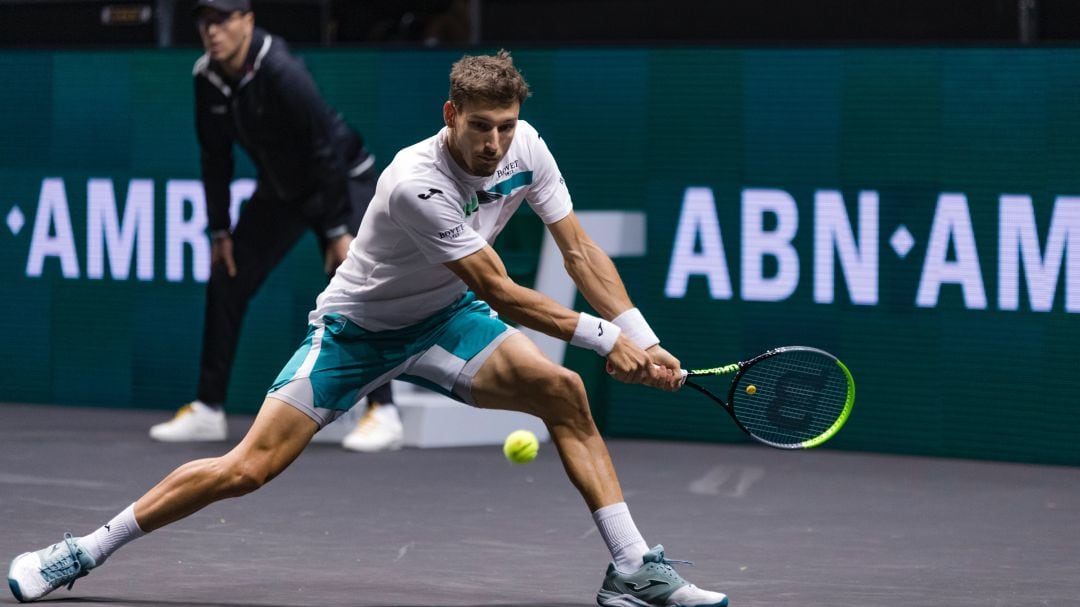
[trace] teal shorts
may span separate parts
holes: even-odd
[[[307,337],[279,374],[267,395],[288,403],[310,416],[322,427],[328,424],[352,407],[373,389],[395,378],[422,386],[469,404],[474,404],[471,392],[472,378],[504,339],[518,331],[501,321],[486,303],[477,299],[474,293],[468,291],[459,301],[420,323],[400,329],[377,331],[363,329],[342,315],[325,315],[320,322],[310,325]]]

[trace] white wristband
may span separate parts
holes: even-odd
[[[639,309],[635,307],[625,311],[611,321],[623,330],[628,338],[644,350],[660,343],[658,336],[653,331],[643,316]]]
[[[579,320],[573,336],[570,343],[575,346],[590,349],[602,356],[606,357],[613,349],[621,330],[620,328],[612,323],[583,312],[579,316]]]

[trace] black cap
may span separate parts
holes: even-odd
[[[193,8],[193,12],[197,12],[201,8],[205,7],[226,13],[231,13],[237,11],[247,12],[251,11],[250,0],[198,0]]]

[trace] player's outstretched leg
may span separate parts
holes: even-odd
[[[305,448],[318,426],[304,413],[276,399],[268,397],[247,436],[225,456],[192,461],[179,467],[133,504],[93,533],[75,539],[67,533],[62,541],[41,550],[21,554],[12,561],[8,573],[8,585],[17,600],[27,602],[39,599],[61,586],[71,587],[75,581],[102,564],[116,550],[133,539],[185,517],[216,501],[245,494],[257,489],[283,471]]]
[[[570,480],[580,492],[591,510],[600,532],[613,557],[597,599],[600,605],[611,607],[722,607],[728,605],[725,594],[703,590],[689,583],[671,568],[673,561],[665,559],[662,545],[650,550],[635,525],[623,500],[621,489],[606,446],[593,421],[583,383],[577,374],[548,360],[528,338],[519,334],[507,338],[485,362],[472,380],[472,395],[478,406],[522,411],[540,417],[548,427]]]

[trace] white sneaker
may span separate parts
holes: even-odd
[[[224,411],[210,407],[197,400],[182,406],[172,420],[155,425],[149,430],[150,437],[155,440],[165,442],[195,442],[224,441],[227,436],[227,428]]]
[[[345,449],[362,452],[375,452],[401,449],[403,442],[403,427],[396,406],[384,406],[374,405],[369,407],[367,411],[359,421],[356,428],[343,439],[342,445]]]
[[[662,545],[657,545],[643,555],[643,565],[635,572],[625,573],[617,570],[613,562],[609,564],[601,589],[597,596],[597,603],[603,607],[728,607],[728,597],[722,593],[704,590],[688,582],[672,568],[671,564],[690,562],[666,559]]]
[[[69,534],[65,534],[64,540],[38,551],[21,554],[12,561],[8,574],[8,585],[18,602],[28,602],[37,600],[64,584],[70,590],[75,580],[88,574],[90,570],[96,566],[94,559],[80,547],[75,539]]]

